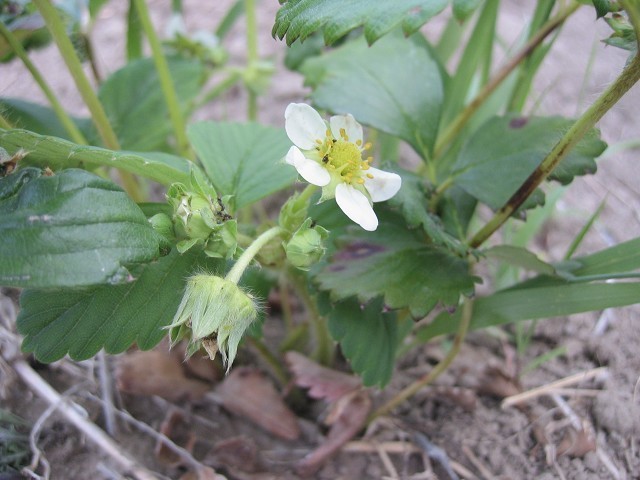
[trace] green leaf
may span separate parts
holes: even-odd
[[[477,199],[496,209],[502,206],[517,190],[542,161],[565,132],[573,124],[572,120],[559,117],[528,117],[505,116],[492,118],[477,130],[461,150],[454,166],[455,183]],[[600,140],[598,131],[592,129],[566,157],[549,178],[567,184],[576,176],[595,172],[596,168],[595,159],[606,149],[606,143]]]
[[[430,53],[417,36],[413,42],[394,35],[387,37],[369,48],[364,41],[355,41],[324,55],[307,60],[300,69],[307,81],[313,88],[312,99],[317,106],[341,114],[351,113],[358,121],[405,140],[422,156],[426,157],[434,145],[444,95],[440,68]]]
[[[463,22],[479,7],[483,0],[453,0],[453,12],[455,17],[458,21]]]
[[[322,290],[331,290],[332,299],[340,300],[356,295],[363,303],[383,295],[386,306],[393,309],[409,308],[414,317],[423,317],[440,302],[445,305],[456,305],[461,294],[472,294],[474,286],[474,277],[469,275],[467,262],[443,249],[424,243],[416,232],[407,231],[402,224],[382,219],[376,232],[366,232],[362,230],[338,238],[339,249],[333,254],[327,265],[315,278]]]
[[[500,245],[489,248],[483,252],[489,259],[495,259],[516,267],[546,275],[555,275],[556,272],[553,266],[541,260],[532,252],[524,248],[510,245]]]
[[[0,112],[11,124],[17,128],[33,131],[43,135],[48,135],[66,139],[70,139],[68,132],[59,120],[53,109],[23,100],[14,98],[0,98]],[[89,138],[96,137],[93,128],[90,118],[71,118],[84,135]]]
[[[172,129],[166,102],[161,89],[156,69],[152,59],[146,58],[131,62],[110,76],[102,85],[98,94],[123,149],[142,151],[162,150],[166,148],[167,138]],[[200,62],[178,58],[167,58],[169,67],[178,98],[184,111],[188,110],[191,102],[199,92],[205,79],[204,70]]]
[[[76,167],[91,168],[102,166],[113,167],[137,174],[166,185],[176,182],[189,183],[192,173],[201,178],[205,175],[196,165],[182,158],[168,154],[155,152],[136,153],[132,152],[116,152],[102,148],[89,146],[83,146],[55,137],[45,136],[23,130],[0,130],[0,147],[4,147],[11,156],[23,148],[28,154],[20,164],[38,166],[42,168],[48,167],[55,171],[60,169]]]
[[[387,164],[383,169],[399,174],[402,179],[402,189],[387,203],[393,207],[399,207],[409,227],[414,228],[421,227],[424,231],[435,244],[442,246],[459,255],[465,255],[468,248],[457,239],[446,232],[439,218],[427,211],[428,199],[423,178],[396,165]]]
[[[293,184],[297,175],[296,171],[282,161],[291,143],[283,129],[279,129],[254,123],[245,124],[228,122],[218,122],[204,121],[189,126],[187,133],[191,143],[215,188],[221,195],[233,195],[232,201],[236,209],[241,208]]]
[[[327,315],[329,330],[332,336],[340,345],[342,352],[349,361],[354,372],[360,375],[365,386],[371,386],[378,385],[383,388],[391,378],[395,361],[395,355],[402,333],[406,333],[406,329],[402,332],[398,331],[398,321],[394,313],[383,313],[383,306],[381,301],[377,300],[363,307],[357,299],[351,298],[332,305],[326,298],[320,299],[321,313]]]
[[[87,289],[43,290],[25,290],[20,298],[21,309],[17,322],[20,333],[24,335],[23,350],[34,353],[37,359],[43,362],[53,362],[68,354],[75,360],[82,360],[92,357],[102,348],[110,354],[121,353],[134,343],[143,350],[153,348],[168,332],[162,328],[170,323],[182,298],[186,277],[192,273],[198,264],[196,255],[180,255],[174,251],[169,255],[146,266],[136,281],[120,285],[105,285]],[[210,261],[210,268],[218,263]]]
[[[549,318],[640,303],[640,281],[631,283],[601,284],[557,283],[551,286],[513,289],[501,291],[487,297],[477,299],[474,303],[473,313],[470,328],[477,329],[522,320]],[[424,341],[436,336],[456,332],[459,323],[461,312],[457,311],[453,316],[445,312],[418,333],[419,338]]]
[[[158,257],[161,239],[155,232],[138,206],[115,184],[82,170],[71,169],[52,176],[41,176],[30,180],[17,191],[3,197],[0,202],[0,284],[19,287],[45,288],[86,286],[107,283],[115,284],[130,281],[132,277],[126,265],[148,262]],[[0,180],[0,192],[10,192],[3,186],[14,182],[11,175]]]
[[[283,40],[286,34],[286,41],[289,46],[298,38],[303,41],[316,31],[322,31],[327,45],[333,44],[351,30],[364,25],[364,35],[370,45],[400,24],[406,36],[415,32],[430,19],[442,11],[448,4],[449,0],[402,0],[386,1],[352,0],[348,2],[341,0],[288,0],[277,12],[272,34]]]

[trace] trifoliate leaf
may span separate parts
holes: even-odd
[[[272,35],[282,39],[286,36],[287,45],[291,45],[298,38],[302,41],[317,31],[322,31],[327,45],[333,44],[351,30],[363,26],[365,38],[370,45],[400,24],[405,34],[409,35],[415,32],[430,19],[442,11],[450,0],[396,0],[392,1],[382,0],[353,0],[346,2],[342,0],[287,0],[277,13]]]

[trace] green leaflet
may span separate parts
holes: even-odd
[[[340,0],[287,0],[277,13],[272,34],[282,39],[286,36],[287,45],[291,45],[298,38],[302,41],[315,32],[322,30],[326,45],[334,43],[350,31],[364,25],[364,35],[370,45],[400,24],[406,36],[415,32],[425,23],[444,9],[450,1],[446,0],[397,0],[391,1],[351,0],[347,2]]]
[[[519,117],[518,116],[493,117],[476,131],[461,150],[453,167],[453,176],[456,184],[480,201],[496,209],[502,206],[516,191],[541,162],[571,125],[573,120],[560,117]],[[595,159],[606,149],[606,143],[600,140],[598,131],[592,130],[575,147],[549,177],[564,184],[570,183],[575,176],[594,173],[596,169]]]
[[[17,322],[18,329],[25,337],[22,348],[28,352],[33,352],[39,361],[52,362],[68,354],[76,361],[92,357],[101,349],[113,354],[121,353],[135,343],[143,350],[153,348],[168,332],[162,328],[170,323],[180,303],[186,278],[199,266],[213,271],[220,268],[220,261],[208,259],[206,264],[194,255],[180,255],[174,251],[169,255],[145,266],[137,281],[119,285],[104,285],[88,289],[42,290],[29,289],[24,291],[20,299],[21,309]]]
[[[323,296],[318,300],[322,313],[328,316],[328,324],[331,335],[340,345],[342,351],[349,361],[354,372],[360,375],[365,386],[372,386],[376,385],[383,387],[388,383],[392,376],[395,360],[396,348],[402,338],[408,331],[405,325],[401,325],[393,312],[383,313],[383,306],[381,301],[377,300],[363,307],[356,299],[352,298],[332,304]]]
[[[51,176],[25,175],[37,169],[24,169],[0,180],[0,284],[21,287],[47,288],[88,286],[104,283],[116,284],[133,280],[127,265],[150,262],[158,257],[162,239],[152,228],[138,206],[115,184],[82,170],[70,169]]]
[[[151,58],[145,58],[131,62],[111,75],[101,86],[98,95],[101,102],[118,138],[122,149],[142,151],[167,150],[167,136],[172,130],[166,101],[163,95],[155,66]],[[168,58],[168,65],[179,100],[184,111],[190,110],[190,103],[200,91],[205,79],[205,73],[202,65],[196,61],[177,58]]]
[[[229,122],[216,122],[206,121],[191,125],[188,129],[188,137],[216,190],[222,195],[233,195],[231,201],[236,209],[241,208],[293,184],[297,176],[295,169],[284,163],[283,159],[291,144],[284,130],[253,123],[245,124]]]
[[[423,317],[440,302],[445,305],[456,305],[461,294],[472,294],[474,287],[474,277],[469,275],[467,262],[443,249],[424,243],[416,232],[409,232],[399,223],[382,220],[376,232],[360,231],[337,238],[338,248],[324,269],[318,273],[315,279],[323,290],[330,290],[332,298],[338,300],[356,296],[363,302],[367,302],[378,296],[383,296],[385,305],[392,309],[409,308],[414,317]]]
[[[312,99],[317,106],[339,114],[351,114],[360,122],[407,141],[424,158],[428,158],[436,137],[444,94],[440,67],[419,37],[407,40],[399,35],[390,35],[370,47],[362,40],[353,41],[329,53],[307,60],[300,69],[309,85],[313,88]]]

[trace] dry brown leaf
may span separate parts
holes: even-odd
[[[216,391],[224,407],[231,412],[241,417],[246,418],[273,434],[288,440],[295,440],[300,434],[300,429],[297,418],[284,402],[270,380],[257,370],[250,367],[234,368],[231,373],[219,386]]]
[[[296,469],[301,476],[308,476],[314,473],[333,455],[346,443],[354,437],[363,428],[371,408],[372,404],[369,394],[366,390],[355,390],[345,395],[334,403],[326,421],[331,427],[325,441],[316,449],[299,462]]]
[[[485,368],[477,389],[479,394],[491,395],[499,398],[503,398],[520,393],[521,389],[516,379],[500,367],[495,365],[489,365]]]
[[[207,456],[204,462],[217,468],[223,468],[230,469],[234,471],[240,470],[246,472],[253,472],[257,471],[258,465],[258,448],[254,440],[245,436],[239,436],[230,438],[217,442]]]
[[[227,477],[217,473],[211,468],[207,467],[203,467],[195,471],[191,470],[183,474],[178,480],[227,480]]]
[[[196,442],[196,437],[193,433],[190,425],[186,422],[183,414],[179,410],[173,409],[167,413],[160,427],[160,432],[168,438],[175,444],[183,448],[188,452],[192,452]],[[159,441],[156,443],[155,452],[156,456],[160,462],[166,465],[177,467],[183,463],[181,457],[167,446],[164,442]]]
[[[136,395],[158,395],[172,402],[200,400],[210,388],[208,384],[197,380],[186,378],[180,361],[172,356],[167,352],[153,350],[151,351],[134,351],[119,358],[116,373],[117,386],[120,391]]]
[[[582,422],[582,429],[578,431],[572,428],[568,428],[564,436],[557,447],[557,452],[558,456],[565,455],[576,457],[582,457],[588,453],[597,449],[597,445],[596,436],[592,425],[588,421],[584,420]]]
[[[296,384],[301,387],[305,388],[309,388],[308,394],[313,398],[324,399],[330,402],[337,400],[346,394],[362,386],[360,379],[352,375],[348,375],[338,371],[326,368],[320,365],[299,353],[292,351],[286,353],[285,359],[290,369],[294,374]]]

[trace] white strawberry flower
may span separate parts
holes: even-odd
[[[363,129],[351,114],[332,116],[327,125],[318,112],[309,105],[292,103],[285,110],[285,127],[288,137],[295,144],[289,150],[285,158],[286,162],[295,167],[301,177],[311,184],[322,187],[322,195],[320,201],[335,198],[338,205],[349,218],[366,230],[373,231],[378,227],[378,220],[372,207],[372,203],[388,200],[398,192],[401,186],[401,177],[397,174],[383,171],[370,166],[373,157],[363,158],[363,153],[372,146],[368,143],[363,143]]]

